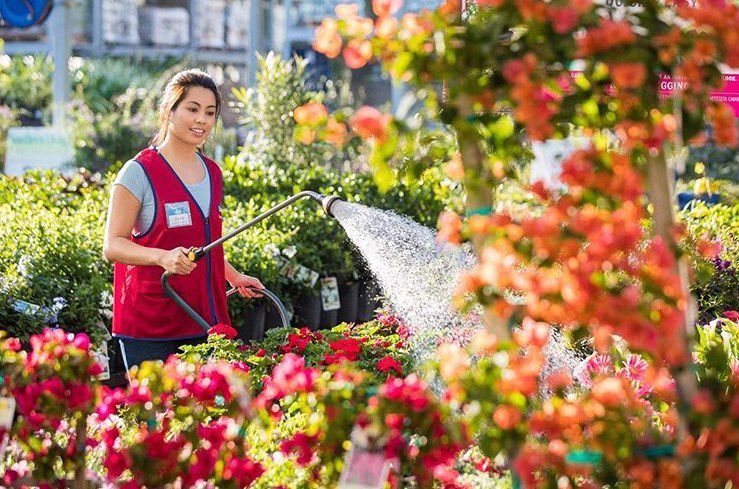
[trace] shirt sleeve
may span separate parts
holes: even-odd
[[[150,191],[150,184],[142,167],[136,160],[130,160],[123,165],[112,185],[121,185],[126,188],[143,204],[147,195]]]

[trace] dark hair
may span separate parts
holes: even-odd
[[[222,101],[217,85],[211,76],[199,69],[190,69],[179,72],[173,76],[165,88],[164,93],[159,105],[158,116],[159,130],[152,140],[150,144],[155,145],[161,144],[165,139],[168,127],[169,114],[177,108],[179,104],[185,97],[189,88],[193,86],[197,86],[211,90],[215,96],[216,102],[216,115],[220,114]]]

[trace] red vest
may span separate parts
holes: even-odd
[[[222,223],[219,206],[222,200],[222,172],[215,162],[204,157],[211,184],[211,199],[208,219],[172,167],[155,148],[147,148],[134,158],[143,168],[152,187],[156,206],[153,223],[150,228],[130,237],[131,242],[144,246],[168,250],[178,247],[201,247],[221,237]],[[117,337],[143,339],[182,339],[202,336],[207,333],[171,299],[165,295],[160,282],[164,269],[158,266],[137,266],[114,263],[114,276],[113,335]],[[189,275],[172,275],[169,282],[174,290],[211,325],[222,323],[230,324],[226,301],[226,286],[223,247],[219,246],[209,252]]]

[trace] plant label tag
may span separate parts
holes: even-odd
[[[337,280],[336,277],[329,277],[321,279],[321,294],[323,310],[328,311],[339,309],[341,306]]]
[[[15,299],[12,303],[12,308],[17,312],[28,315],[34,315],[40,310],[40,306],[35,304],[30,303],[19,299]]]
[[[320,277],[319,273],[312,270],[310,270],[309,282],[309,286],[312,287],[314,286]]]
[[[98,380],[106,380],[110,379],[110,363],[109,358],[107,354],[107,344],[105,350],[105,352],[101,351],[97,351],[93,353],[96,362],[102,367],[102,371],[97,377]]]
[[[15,412],[16,402],[14,397],[0,397],[0,429],[5,430],[9,430],[12,425],[13,420]]]
[[[185,201],[184,202],[166,203],[164,205],[168,228],[175,228],[188,226],[192,225],[192,221],[189,202]]]
[[[383,489],[390,473],[391,465],[390,461],[385,458],[384,451],[370,451],[354,447],[348,452],[345,459],[344,466],[338,485],[338,489]]]

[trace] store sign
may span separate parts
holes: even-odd
[[[731,107],[734,112],[735,116],[739,118],[739,72],[735,73],[723,73],[723,82],[723,88],[709,93],[710,101],[722,102]],[[674,93],[686,89],[689,83],[685,80],[680,78],[675,78],[665,74],[661,74],[659,84],[659,94],[661,98],[665,98],[669,97]]]
[[[10,175],[20,175],[31,169],[52,169],[59,170],[74,160],[74,149],[71,136],[66,130],[49,127],[13,127],[8,129],[6,155],[4,173]]]
[[[722,102],[731,107],[734,113],[735,117],[739,118],[739,71],[732,73],[723,73],[723,86],[719,89],[709,93],[709,97],[711,101]],[[668,75],[662,73],[658,84],[659,96],[664,99],[673,95],[674,93],[682,91],[688,87],[688,83],[685,79]],[[573,79],[584,72],[577,70],[570,70],[570,74]],[[612,85],[605,90],[610,95],[615,94],[615,89]]]

